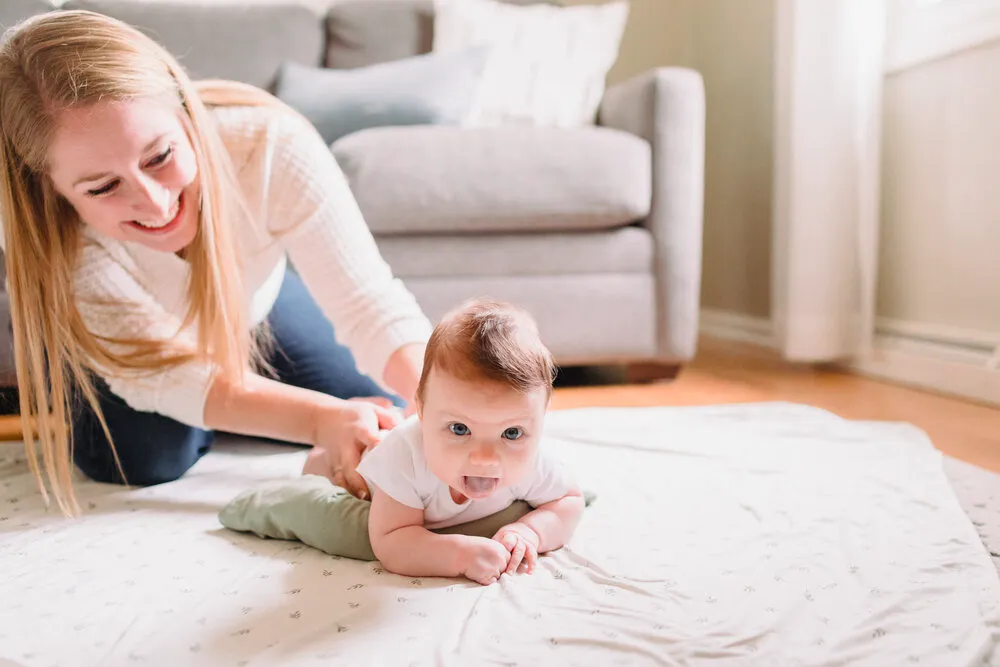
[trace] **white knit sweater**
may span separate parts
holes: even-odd
[[[292,262],[312,295],[334,326],[339,341],[352,350],[360,370],[384,386],[383,371],[388,358],[403,344],[426,342],[432,328],[411,294],[384,263],[344,176],[327,146],[302,119],[270,108],[219,108],[212,112],[235,165],[253,220],[239,222],[238,233],[245,270],[246,298],[257,322],[263,319],[273,305],[284,274],[286,258]],[[173,254],[154,251],[138,244],[108,239],[88,229],[76,285],[81,311],[88,328],[96,334],[124,338],[175,335],[186,311],[185,292],[190,271],[187,263]],[[137,410],[159,413],[204,429],[204,409],[213,371],[208,365],[192,362],[142,379],[106,377],[113,392]],[[194,341],[194,332],[188,329],[180,334]],[[127,311],[108,302],[128,303]]]

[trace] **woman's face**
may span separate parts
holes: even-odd
[[[155,250],[172,253],[180,252],[194,240],[198,223],[198,166],[192,146],[179,116],[180,110],[155,99],[139,99],[125,102],[103,102],[62,111],[57,118],[56,131],[48,152],[49,175],[56,189],[77,211],[84,223],[100,233],[118,240],[139,243]]]

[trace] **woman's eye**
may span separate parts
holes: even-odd
[[[510,440],[517,440],[523,436],[523,430],[519,427],[508,427],[503,433],[503,438]]]
[[[449,428],[452,433],[457,436],[467,436],[470,432],[468,428],[465,424],[459,423],[454,423],[449,425]]]
[[[171,155],[173,151],[173,146],[169,147],[162,153],[153,158],[148,164],[148,166],[153,167],[158,166],[166,162]]]
[[[110,182],[102,187],[95,189],[88,190],[87,194],[91,196],[98,196],[109,193],[117,186],[118,182],[117,180]]]

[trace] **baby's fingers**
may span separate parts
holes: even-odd
[[[537,562],[537,549],[532,545],[528,543],[524,558],[524,563],[527,568],[527,573],[531,574],[534,570]]]
[[[527,545],[524,540],[519,539],[514,547],[511,551],[511,555],[506,569],[506,573],[511,574],[515,574],[525,555]]]

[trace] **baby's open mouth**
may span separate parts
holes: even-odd
[[[495,477],[463,476],[463,482],[465,487],[466,495],[473,497],[484,497],[493,493],[498,485],[499,479]]]

